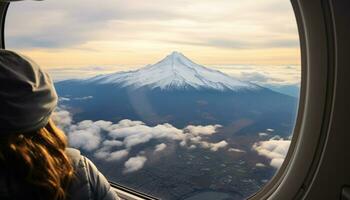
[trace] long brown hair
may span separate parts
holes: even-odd
[[[62,200],[66,199],[66,194],[68,186],[73,176],[73,168],[70,160],[67,156],[65,152],[67,145],[67,140],[63,132],[55,126],[51,119],[46,126],[37,131],[29,133],[12,134],[5,138],[3,138],[0,147],[0,164],[8,173],[15,177],[16,185],[21,185],[26,188],[30,188],[37,197],[35,198],[43,199]]]

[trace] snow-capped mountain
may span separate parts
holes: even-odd
[[[216,124],[227,125],[243,119],[253,123],[254,130],[244,129],[249,132],[256,132],[259,128],[266,129],[264,123],[288,134],[293,122],[295,114],[296,99],[247,82],[240,81],[221,72],[204,67],[193,62],[180,53],[174,52],[156,64],[147,66],[138,70],[97,76],[89,79],[67,80],[55,83],[56,90],[59,96],[69,100],[60,102],[64,107],[73,108],[75,113],[74,120],[80,121],[85,119],[116,121],[124,119],[140,120],[150,125],[156,125],[160,123],[170,123],[178,127],[184,127],[189,124]]]
[[[162,90],[171,89],[182,89],[186,88],[203,89],[226,90],[255,89],[261,88],[259,86],[233,78],[219,71],[210,69],[195,63],[186,57],[181,53],[177,52],[173,52],[157,63],[153,65],[148,65],[138,70],[125,72],[120,72],[106,75],[102,75],[84,80],[89,83],[102,84],[114,84],[123,87],[131,87],[135,88],[148,87],[153,89],[158,88]]]

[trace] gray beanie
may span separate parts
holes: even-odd
[[[58,98],[51,79],[48,74],[43,71],[35,62],[28,58],[11,51],[5,50],[0,50],[0,135],[15,133],[24,133],[38,130],[47,124],[51,114],[56,107]]]

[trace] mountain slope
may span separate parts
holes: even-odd
[[[56,88],[59,96],[71,99],[60,103],[66,107],[71,108],[74,115],[74,120],[79,121],[88,119],[93,120],[101,120],[118,121],[124,119],[141,120],[150,125],[156,125],[160,123],[170,123],[181,129],[189,124],[220,124],[224,126],[240,127],[239,133],[247,134],[272,128],[284,135],[289,135],[294,125],[297,103],[297,99],[247,82],[243,82],[217,71],[195,64],[180,53],[174,52],[156,64],[145,67],[135,71],[117,73],[97,76],[89,79],[79,80],[68,80],[56,83]],[[235,132],[236,127],[231,129],[227,132]]]
[[[259,86],[246,82],[244,82],[229,76],[219,71],[213,70],[197,64],[193,62],[182,54],[178,52],[174,52],[167,56],[159,62],[153,65],[149,65],[136,71],[122,72],[105,75],[101,75],[90,79],[84,80],[89,83],[100,84],[115,84],[122,87],[131,87],[135,88],[148,87],[153,89],[158,88],[162,90],[171,89],[180,89],[189,88],[200,89],[229,90],[254,89],[259,89]]]

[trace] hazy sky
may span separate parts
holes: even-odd
[[[200,64],[217,66],[226,64],[261,65],[299,65],[300,60],[297,28],[292,8],[288,0],[123,0],[46,0],[42,2],[29,1],[13,3],[9,9],[6,25],[6,47],[10,49],[17,49],[33,58],[43,66],[50,68],[94,66],[118,66],[122,69],[154,63],[173,51],[179,51]]]

